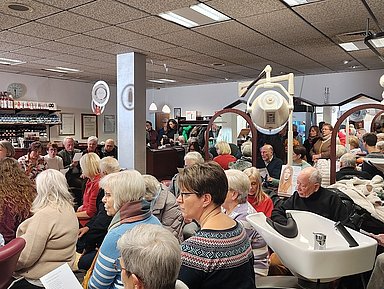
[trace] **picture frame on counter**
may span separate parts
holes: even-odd
[[[60,118],[61,124],[59,130],[59,135],[75,135],[75,114],[73,113],[60,113]]]
[[[82,139],[86,139],[91,136],[94,136],[98,137],[98,125],[97,116],[92,114],[81,114],[81,135]]]
[[[177,119],[179,117],[181,117],[181,108],[174,108],[174,118]]]

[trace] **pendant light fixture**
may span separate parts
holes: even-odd
[[[171,113],[171,111],[170,107],[166,104],[164,104],[164,106],[162,108],[162,112],[165,113]],[[165,63],[164,65],[166,77],[164,78],[167,78],[168,68]],[[165,89],[166,87],[166,82],[165,84]]]
[[[152,102],[149,107],[149,111],[157,111],[158,108],[157,107],[156,103],[154,101],[154,92],[155,94],[154,82],[152,82]],[[152,59],[151,58],[152,70],[152,79],[154,79],[154,64]]]

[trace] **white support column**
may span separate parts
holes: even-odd
[[[129,169],[136,169],[142,173],[146,173],[146,142],[145,138],[146,96],[146,60],[145,55],[132,52],[124,54],[117,55],[117,127],[118,149],[119,162],[121,167]]]

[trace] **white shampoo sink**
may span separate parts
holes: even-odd
[[[280,258],[284,265],[295,275],[310,280],[316,280],[320,279],[321,282],[327,282],[345,276],[364,272],[372,269],[374,264],[377,242],[373,239],[354,230],[346,228],[359,245],[351,248],[345,238],[334,228],[335,222],[311,212],[291,210],[287,210],[296,222],[298,229],[298,235],[293,238],[286,238],[280,234],[266,222],[266,216],[262,213],[256,213],[248,216],[247,219],[256,229],[268,244]],[[314,250],[314,233],[321,233],[326,235],[326,248],[323,250]]]

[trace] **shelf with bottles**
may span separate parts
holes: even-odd
[[[13,147],[28,148],[29,144],[35,141],[47,142],[49,139],[47,130],[45,125],[36,126],[30,127],[15,128],[14,126],[8,125],[2,126],[0,128],[0,140],[6,140],[12,143]]]
[[[43,113],[33,114],[9,114],[1,113],[0,111],[0,125],[49,125],[49,126],[62,124],[61,123],[60,118],[57,114],[47,114]]]
[[[17,112],[15,113],[22,111],[46,111],[50,113],[57,112],[57,108],[56,103],[50,102],[25,101],[19,100],[14,100],[11,95],[10,97],[6,91],[4,92],[0,92],[0,109],[3,110],[11,110]]]

